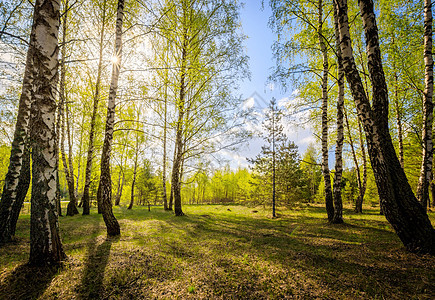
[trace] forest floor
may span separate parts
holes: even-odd
[[[26,265],[29,253],[29,214],[22,215],[17,226],[17,238],[16,243],[0,247],[0,299],[278,299],[287,298],[312,299],[435,299],[435,258],[407,253],[388,223],[375,209],[366,209],[364,215],[359,215],[346,208],[344,215],[345,225],[327,225],[324,209],[319,206],[303,206],[289,210],[279,210],[279,218],[272,219],[269,212],[260,207],[187,205],[183,208],[187,216],[176,217],[160,208],[152,207],[150,212],[144,207],[134,207],[133,211],[117,206],[114,211],[121,224],[122,236],[116,239],[106,239],[104,223],[101,216],[92,211],[90,216],[60,217],[60,225],[64,248],[68,258],[60,268],[33,268]],[[431,219],[435,225],[435,214],[431,212]]]

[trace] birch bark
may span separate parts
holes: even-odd
[[[388,93],[382,65],[378,34],[373,5],[373,0],[359,0],[359,4],[366,38],[369,71],[373,89],[373,105],[371,106],[364,89],[361,78],[357,69],[353,55],[349,30],[347,11],[347,0],[334,0],[338,12],[339,20],[340,44],[342,50],[344,71],[352,93],[356,107],[366,135],[368,151],[374,173],[380,199],[381,206],[387,219],[392,226],[403,243],[408,250],[415,253],[426,253],[435,254],[435,232],[427,215],[413,193],[396,153],[389,133],[388,122]]]
[[[421,168],[418,186],[417,189],[417,197],[424,209],[426,210],[429,203],[429,191],[432,174],[433,152],[433,142],[432,138],[433,122],[433,67],[432,44],[432,0],[424,0],[424,53],[425,75],[425,89],[423,95],[423,130],[422,134],[423,148]]]
[[[85,180],[82,199],[83,207],[83,215],[90,215],[90,197],[89,192],[91,181],[91,176],[93,160],[94,152],[94,145],[95,133],[96,119],[98,111],[98,106],[100,98],[100,94],[101,76],[103,65],[104,36],[105,32],[106,14],[106,7],[107,1],[105,0],[103,2],[102,22],[102,26],[100,34],[99,49],[99,59],[96,82],[95,88],[95,92],[93,100],[93,108],[91,117],[89,139],[89,144],[87,154],[87,158],[85,172]]]
[[[342,157],[344,137],[344,128],[343,124],[344,116],[343,112],[344,108],[344,76],[340,46],[339,36],[338,21],[337,10],[334,8],[334,23],[336,43],[338,73],[337,76],[338,96],[337,105],[337,138],[335,156],[335,174],[333,187],[334,209],[334,214],[332,223],[337,224],[343,223],[343,209],[341,191],[341,187],[343,167],[343,162]]]
[[[30,134],[32,150],[32,183],[30,237],[30,254],[29,263],[33,265],[39,265],[56,264],[65,258],[59,234],[58,216],[56,206],[56,189],[57,177],[55,145],[55,125],[56,97],[56,88],[58,80],[58,68],[59,64],[58,53],[58,40],[60,13],[60,4],[58,0],[38,0],[35,4],[34,22],[31,39],[35,42],[32,46],[33,62],[33,78],[32,105],[31,109],[32,115],[32,126]]]
[[[329,222],[332,222],[334,217],[334,210],[333,195],[331,185],[329,165],[328,142],[328,75],[329,71],[328,52],[324,38],[323,31],[323,0],[318,0],[318,12],[319,16],[318,23],[318,38],[323,61],[322,91],[322,135],[321,139],[322,145],[322,171],[324,180],[325,192],[325,200],[326,210]]]
[[[12,216],[19,213],[30,183],[30,153],[27,145],[28,141],[31,101],[31,93],[33,81],[33,65],[32,61],[33,49],[32,45],[33,41],[31,40],[27,55],[22,88],[19,104],[14,136],[11,148],[8,171],[6,175],[0,205],[0,243],[10,242],[13,238],[15,231],[15,226]],[[18,209],[18,212],[14,211]]]
[[[108,236],[115,236],[120,234],[120,226],[112,211],[112,192],[110,166],[110,158],[112,146],[115,117],[115,102],[117,93],[119,76],[122,58],[122,29],[124,13],[124,0],[119,0],[118,3],[116,23],[115,50],[112,69],[112,74],[108,102],[106,122],[105,135],[101,159],[101,168],[100,181],[98,191],[98,195],[101,200],[101,209],[106,226]]]

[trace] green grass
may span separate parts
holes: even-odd
[[[435,258],[407,253],[387,222],[376,210],[367,209],[364,215],[355,214],[350,210],[345,211],[345,225],[327,225],[324,208],[316,206],[302,206],[296,209],[278,211],[280,218],[270,219],[270,212],[262,209],[239,206],[191,206],[183,207],[186,217],[175,217],[159,208],[153,208],[149,213],[145,207],[136,207],[132,210],[114,208],[121,225],[122,235],[116,239],[106,239],[103,219],[93,210],[90,216],[61,217],[60,224],[64,248],[69,258],[61,268],[32,268],[25,265],[29,252],[29,215],[21,215],[17,228],[17,242],[0,248],[0,298],[11,299],[95,299],[187,299],[279,299],[283,298],[360,299],[435,299]]]

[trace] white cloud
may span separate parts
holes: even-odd
[[[289,105],[291,101],[289,97],[285,97],[283,98],[279,100],[278,99],[277,105],[278,103],[278,107],[283,108],[287,108]]]
[[[222,150],[220,154],[225,157],[229,159],[232,168],[248,168],[249,166],[248,161],[247,163],[246,157],[243,156],[238,153],[230,151],[224,150]]]
[[[255,99],[252,97],[251,97],[247,99],[243,102],[243,107],[242,105],[243,110],[248,110],[253,108],[255,104]]]
[[[298,90],[300,89],[295,89],[292,93],[291,95],[296,97],[297,96],[298,96],[300,91]]]

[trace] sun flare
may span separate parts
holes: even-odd
[[[114,64],[118,64],[119,63],[119,59],[118,56],[112,56],[111,58],[111,62]]]

